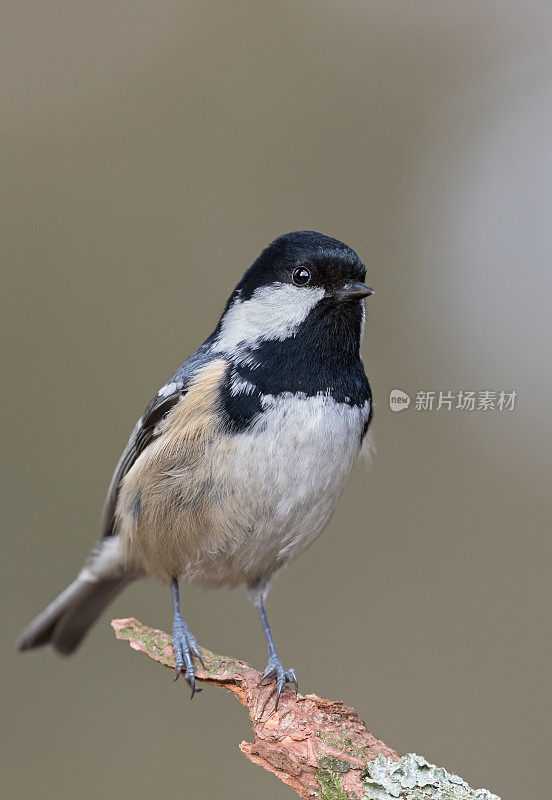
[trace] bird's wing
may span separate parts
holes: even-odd
[[[116,467],[110,484],[104,507],[103,515],[102,530],[103,537],[108,537],[116,534],[115,512],[120,486],[122,481],[140,455],[160,432],[163,421],[168,413],[185,394],[190,383],[197,370],[212,360],[208,341],[184,362],[150,402],[141,417],[136,424]]]

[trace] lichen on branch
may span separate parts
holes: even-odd
[[[244,662],[215,654],[200,647],[205,669],[199,663],[196,668],[196,680],[228,689],[248,709],[254,736],[253,742],[242,742],[239,747],[247,758],[275,775],[294,790],[301,798],[327,800],[500,800],[485,789],[474,791],[461,779],[413,754],[399,758],[398,754],[370,733],[355,711],[339,701],[325,700],[313,694],[302,696],[287,688],[282,694],[279,706],[275,711],[275,686],[261,684],[261,673]],[[112,620],[117,638],[129,641],[132,648],[145,654],[167,667],[174,668],[174,656],[170,636],[165,632],[147,627],[134,618]]]

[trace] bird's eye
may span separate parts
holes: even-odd
[[[311,277],[311,273],[307,268],[303,267],[298,267],[293,271],[292,276],[293,283],[298,286],[303,286],[309,283]]]

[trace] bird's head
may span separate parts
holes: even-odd
[[[364,298],[374,293],[364,282],[366,270],[357,254],[344,243],[323,234],[311,231],[299,231],[283,235],[269,245],[246,272],[229,299],[216,332],[219,348],[229,353],[235,353],[253,348],[263,341],[285,340],[299,336],[321,341],[332,337],[337,346],[358,351],[362,336],[364,317]]]

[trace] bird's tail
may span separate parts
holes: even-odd
[[[111,601],[131,582],[138,577],[137,573],[126,570],[120,555],[119,543],[116,536],[103,541],[93,554],[77,578],[25,628],[18,641],[18,650],[23,651],[50,644],[60,653],[66,655],[71,654],[79,645],[94,622]]]

